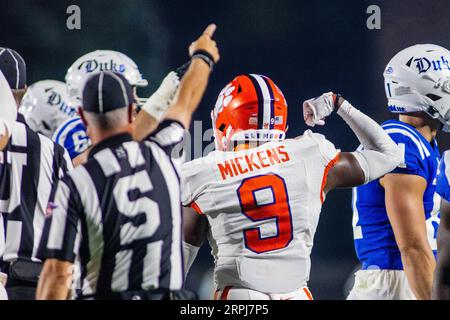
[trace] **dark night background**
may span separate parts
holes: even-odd
[[[97,49],[111,49],[123,52],[136,61],[150,85],[141,95],[148,95],[155,89],[166,73],[187,60],[187,48],[209,22],[219,25],[215,36],[223,58],[215,68],[207,93],[194,118],[203,121],[203,130],[210,127],[209,113],[221,88],[236,75],[244,73],[261,73],[273,79],[284,93],[289,104],[289,138],[299,135],[306,129],[301,112],[301,101],[331,90],[341,93],[353,104],[380,122],[392,116],[387,112],[382,73],[387,62],[397,51],[417,43],[433,43],[450,48],[450,4],[449,0],[332,1],[315,0],[287,1],[189,1],[183,0],[157,1],[131,0],[127,1],[97,0],[86,1],[2,0],[0,15],[0,46],[13,48],[22,54],[27,62],[29,84],[42,79],[64,80],[65,71],[79,56]],[[342,190],[329,195],[323,210],[313,250],[310,287],[316,299],[341,299],[345,297],[344,284],[357,263],[353,248],[350,200],[350,191]],[[339,117],[332,117],[324,128],[314,129],[324,134],[342,150],[353,150],[357,145],[357,140]],[[188,285],[203,292],[211,286],[200,277],[213,263],[205,247],[189,278]],[[72,3],[81,7],[81,30],[70,31],[66,27],[66,9]],[[367,30],[367,7],[373,3],[381,7],[381,30]],[[450,146],[442,134],[439,139],[442,150]],[[203,289],[199,288],[202,282],[208,284]]]

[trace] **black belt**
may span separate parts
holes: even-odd
[[[28,285],[32,286],[36,286],[38,282],[40,274],[42,270],[42,263],[30,261],[22,260],[17,260],[9,263],[9,267],[6,268],[8,279],[7,285],[10,286]]]
[[[114,292],[102,294],[83,295],[79,295],[76,300],[193,300],[197,299],[196,294],[188,290],[179,290],[173,291],[165,289],[157,289],[159,290],[143,291],[145,290],[137,291],[132,291]]]

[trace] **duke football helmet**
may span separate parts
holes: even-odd
[[[409,47],[396,54],[390,61],[384,71],[385,89],[388,100],[388,107],[391,112],[398,113],[407,113],[423,111],[433,118],[438,119],[443,125],[442,131],[449,131],[450,124],[450,53],[446,48],[431,44],[422,44]]]
[[[61,123],[77,114],[76,109],[72,107],[68,104],[68,97],[65,83],[54,80],[44,80],[34,83],[29,87],[20,104],[19,111],[24,117],[27,123],[33,131],[38,132],[46,136],[51,138],[53,133]]]
[[[281,91],[272,80],[265,76],[255,74],[241,75],[230,82],[220,93],[215,106],[211,114],[215,138],[216,150],[227,151],[232,149],[236,142],[250,142],[254,141],[261,142],[284,140],[287,127],[287,103]]]
[[[90,75],[96,72],[103,71],[111,71],[121,73],[129,82],[132,87],[145,87],[148,85],[148,81],[143,78],[135,62],[130,58],[124,54],[116,51],[108,50],[96,50],[96,51],[88,53],[76,60],[68,70],[65,79],[67,86],[69,97],[72,104],[77,107],[81,105],[81,100],[82,90],[85,82]],[[137,103],[141,104],[145,103],[145,99],[138,99]]]

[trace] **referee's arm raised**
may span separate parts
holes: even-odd
[[[159,123],[164,118],[180,121],[186,129],[190,126],[192,115],[198,106],[202,98],[207,86],[210,73],[214,64],[218,62],[220,58],[219,51],[215,42],[212,38],[217,26],[211,23],[205,30],[201,36],[189,46],[189,53],[191,57],[191,61],[188,69],[182,79],[178,91],[172,104],[170,104],[168,110],[159,104],[146,104],[136,118],[132,125],[132,132],[135,140],[143,140],[156,129]]]

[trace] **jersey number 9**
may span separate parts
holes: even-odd
[[[286,185],[283,178],[275,174],[264,175],[256,176],[244,179],[237,192],[243,214],[252,221],[261,223],[267,220],[273,220],[277,227],[277,231],[276,235],[262,238],[261,233],[261,228],[257,227],[244,230],[245,247],[258,254],[280,249],[287,247],[290,243],[293,237],[292,232],[292,220],[291,213]],[[258,203],[256,193],[266,190],[272,194],[272,201],[262,203]]]

